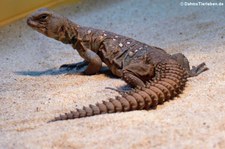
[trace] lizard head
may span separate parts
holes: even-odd
[[[65,43],[69,43],[70,42],[68,36],[66,29],[65,31],[65,26],[69,20],[64,17],[57,14],[52,11],[51,11],[46,8],[43,8],[38,10],[29,16],[27,20],[27,24],[32,28],[37,31],[51,38],[61,41]]]

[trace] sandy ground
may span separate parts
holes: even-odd
[[[57,12],[68,17],[79,24],[107,30],[131,37],[149,44],[163,48],[170,53],[182,52],[189,58],[191,65],[196,65],[202,62],[206,62],[210,70],[194,78],[190,78],[184,91],[180,96],[152,110],[146,111],[137,111],[103,115],[80,119],[51,123],[47,124],[46,122],[61,113],[92,103],[118,95],[113,91],[105,89],[105,87],[120,87],[126,85],[123,81],[104,73],[91,76],[86,76],[77,74],[65,75],[69,72],[57,70],[60,64],[78,62],[82,60],[77,53],[69,46],[48,38],[34,31],[26,25],[25,19],[16,22],[0,29],[0,148],[4,149],[9,148],[74,148],[94,148],[98,149],[109,148],[133,149],[140,148],[180,148],[184,149],[189,148],[225,148],[225,59],[225,6],[219,7],[195,6],[189,7],[179,6],[179,0],[174,1],[152,0],[138,1],[134,0],[112,1],[99,1],[83,1],[77,4],[72,4],[55,8]]]

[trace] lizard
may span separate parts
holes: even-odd
[[[82,108],[78,108],[73,111],[60,115],[49,121],[49,122],[87,117],[107,113],[123,112],[135,110],[147,110],[175,97],[183,91],[188,78],[197,76],[208,69],[204,62],[196,66],[192,66],[191,70],[188,59],[181,53],[177,53],[172,55],[160,48],[143,43],[128,37],[107,31],[79,25],[73,22],[67,18],[52,11],[46,8],[42,8],[31,14],[27,19],[27,24],[33,29],[49,37],[57,40],[65,44],[70,44],[79,54],[85,61],[72,64],[64,64],[59,68],[75,69],[73,68],[79,69],[85,66],[84,74],[89,75],[93,75],[99,72],[102,67],[102,63],[105,63],[113,75],[122,79],[129,85],[133,87],[131,91],[119,91],[120,95],[101,102],[102,103],[97,102],[95,105],[91,104]]]

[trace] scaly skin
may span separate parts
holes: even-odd
[[[88,65],[84,73],[90,75],[98,73],[102,66],[102,62],[106,64],[114,75],[120,77],[130,85],[134,87],[134,90],[127,92],[120,92],[121,96],[115,97],[101,103],[96,103],[96,105],[90,105],[65,114],[55,118],[51,121],[72,119],[96,115],[106,113],[110,113],[135,110],[148,109],[174,97],[178,95],[183,89],[188,77],[196,76],[208,69],[204,63],[190,69],[188,60],[183,54],[179,53],[172,55],[170,55],[160,48],[153,47],[133,39],[110,32],[77,25],[66,18],[46,9],[40,9],[31,15],[27,20],[28,25],[39,32],[49,37],[60,41],[66,44],[71,44],[73,48],[77,50],[79,54],[84,60],[84,62],[73,64],[66,64],[61,66],[69,69],[74,68],[78,68]]]

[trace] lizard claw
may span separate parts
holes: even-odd
[[[122,90],[115,88],[109,87],[105,87],[105,89],[109,89],[117,92],[121,95],[123,95],[130,92],[129,90],[125,91],[127,90]]]
[[[70,70],[74,69],[78,70],[87,65],[88,65],[88,63],[84,61],[82,62],[80,62],[72,64],[65,64],[61,65],[59,69],[63,69]]]
[[[115,88],[109,87],[105,87],[105,89],[109,89],[120,93],[120,92],[124,92],[123,91]]]
[[[76,65],[74,64],[64,64],[60,66],[59,69],[65,69],[70,70],[76,68]]]

